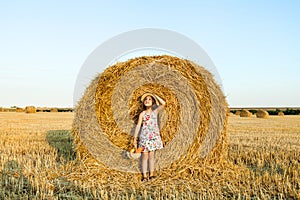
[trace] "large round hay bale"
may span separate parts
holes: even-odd
[[[240,117],[251,117],[252,113],[251,115],[251,112],[247,111],[249,110],[243,109],[240,113]]]
[[[284,116],[284,112],[280,111],[279,113],[278,111],[278,116]]]
[[[25,113],[36,113],[36,108],[33,106],[26,106],[25,109]]]
[[[151,92],[163,98],[166,102],[165,110],[160,114],[160,131],[164,145],[163,149],[156,151],[155,156],[156,175],[160,178],[174,177],[179,180],[184,177],[201,177],[202,171],[205,164],[222,162],[226,156],[227,145],[226,140],[226,129],[228,114],[228,106],[222,91],[210,72],[204,68],[190,61],[170,56],[151,56],[136,58],[111,66],[95,78],[87,88],[83,96],[76,106],[73,127],[77,149],[77,159],[88,165],[94,165],[89,171],[93,177],[97,176],[104,182],[112,177],[120,185],[126,185],[133,188],[139,184],[140,171],[140,160],[129,159],[126,155],[131,146],[133,132],[138,116],[142,109],[140,98],[145,92]]]
[[[261,109],[256,112],[256,117],[259,118],[268,118],[269,117],[269,113],[266,111]]]
[[[4,111],[2,107],[0,107],[0,112],[3,112]]]
[[[22,108],[17,107],[16,110],[16,112],[24,112],[24,109]]]

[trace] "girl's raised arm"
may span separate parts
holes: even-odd
[[[155,96],[156,98],[160,104],[157,108],[156,111],[156,112],[160,112],[165,106],[166,102],[158,96],[156,94]]]

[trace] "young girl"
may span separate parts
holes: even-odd
[[[149,93],[145,93],[141,98],[144,107],[144,111],[140,113],[137,125],[135,129],[134,139],[133,143],[135,148],[137,148],[137,137],[140,131],[139,140],[139,148],[143,148],[142,155],[142,170],[143,176],[142,181],[148,181],[147,177],[148,161],[149,163],[149,170],[150,172],[149,179],[155,178],[154,173],[154,154],[155,150],[164,148],[161,139],[158,125],[157,116],[158,112],[162,110],[165,105],[165,101],[156,95]],[[153,109],[153,105],[156,104],[156,99],[160,105],[158,107]]]

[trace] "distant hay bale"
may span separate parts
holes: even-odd
[[[56,108],[52,108],[51,107],[50,112],[58,112],[58,109]]]
[[[0,112],[16,112],[16,108],[15,107],[11,107],[9,108],[2,108],[2,111]]]
[[[46,108],[37,107],[36,110],[36,112],[44,112],[44,109]]]
[[[25,109],[25,113],[36,113],[36,108],[33,106],[26,106]]]
[[[16,110],[16,112],[24,112],[24,109],[22,108],[17,107]]]
[[[235,115],[239,115],[238,116],[241,114],[241,111],[237,111],[236,110]]]
[[[278,111],[278,116],[284,116],[284,112],[280,111],[279,113]]]
[[[259,118],[268,118],[269,117],[269,113],[266,111],[261,109],[256,112],[256,117]]]
[[[243,109],[240,113],[240,117],[251,117],[252,113],[245,109]]]
[[[0,107],[0,112],[3,112],[4,111],[2,107]]]
[[[139,98],[146,92],[151,92],[163,98],[166,102],[166,106],[160,117],[160,131],[164,145],[163,149],[156,151],[155,158],[156,175],[161,178],[173,177],[179,179],[186,177],[201,177],[204,163],[209,164],[223,162],[226,157],[227,144],[226,139],[226,130],[228,115],[228,106],[222,91],[214,79],[212,74],[204,68],[190,61],[170,56],[151,56],[137,58],[113,65],[97,76],[87,88],[83,96],[76,106],[73,127],[77,149],[77,159],[86,166],[92,166],[85,172],[94,177],[97,176],[102,182],[112,178],[119,185],[131,187],[131,185],[139,182],[140,172],[140,160],[129,159],[125,156],[132,144],[133,131],[139,114],[143,109]],[[167,184],[177,184],[172,182]]]

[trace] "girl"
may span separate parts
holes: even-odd
[[[149,93],[145,93],[141,98],[142,104],[143,102],[144,111],[140,113],[134,135],[134,147],[137,148],[137,137],[140,131],[139,140],[139,147],[143,149],[142,154],[142,170],[143,176],[142,181],[147,181],[147,177],[148,161],[149,163],[149,170],[150,172],[149,179],[155,178],[154,173],[154,154],[155,150],[164,148],[161,139],[158,125],[157,116],[158,112],[162,110],[165,105],[165,101],[156,95]],[[156,104],[157,100],[160,105],[158,107],[153,109],[153,105]]]

